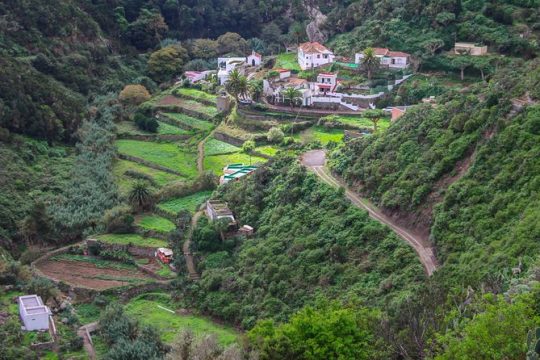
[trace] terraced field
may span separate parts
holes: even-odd
[[[92,237],[105,243],[121,245],[129,245],[131,244],[135,246],[155,248],[160,247],[167,247],[168,245],[167,241],[155,238],[148,237],[144,237],[138,234],[128,233],[130,234],[102,234]]]
[[[222,141],[213,138],[206,141],[205,146],[205,156],[206,156],[235,153],[241,151],[242,149],[238,147]]]
[[[308,142],[318,141],[324,145],[331,141],[339,143],[343,141],[344,130],[340,129],[329,129],[319,126],[313,126],[315,127],[309,128],[298,134],[294,134],[294,138],[304,143],[310,143]]]
[[[174,223],[167,219],[156,215],[144,215],[136,220],[136,225],[146,230],[150,230],[162,233],[167,233],[175,229],[176,227]]]
[[[182,143],[160,143],[135,140],[129,140],[121,139],[116,142],[119,153],[137,157],[179,172],[188,177],[195,177],[197,174],[196,157],[196,153],[192,152],[186,152]]]
[[[151,187],[155,188],[160,187],[172,182],[186,180],[186,178],[165,172],[150,168],[141,164],[134,162],[120,159],[116,159],[113,164],[113,171],[119,187],[120,193],[125,194],[129,191],[135,182],[140,180],[132,176],[127,175],[126,172],[134,172],[142,174],[150,179],[149,183]]]
[[[211,122],[199,119],[180,113],[164,113],[161,115],[165,116],[180,125],[178,126],[191,128],[197,130],[208,131],[213,130],[214,126]]]
[[[180,88],[175,91],[179,94],[192,97],[192,98],[209,101],[216,101],[217,97],[216,95],[207,93],[200,90],[195,89],[191,88]]]
[[[117,124],[116,123],[118,134],[141,135],[153,135],[155,134],[139,129],[134,122],[130,121],[123,121]],[[162,135],[189,135],[190,131],[183,129],[179,127],[170,125],[164,122],[158,121],[159,126],[157,130],[157,134]]]
[[[191,212],[195,212],[197,207],[210,197],[213,191],[202,191],[186,196],[178,198],[174,198],[158,204],[158,208],[170,214],[175,215],[182,210],[186,210]]]

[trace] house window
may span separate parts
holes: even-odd
[[[328,55],[326,54],[323,55],[324,59],[328,59]]]
[[[317,58],[320,59],[320,55],[318,53]]]

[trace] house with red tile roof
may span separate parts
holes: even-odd
[[[376,57],[380,58],[381,65],[386,66],[390,68],[402,69],[408,67],[410,63],[410,54],[404,52],[398,51],[392,51],[387,48],[373,48]],[[361,64],[364,56],[363,52],[361,53],[355,53],[355,63]]]
[[[302,70],[306,70],[311,69],[330,63],[334,62],[335,57],[334,53],[323,45],[317,42],[308,42],[301,44],[298,48],[298,62]]]

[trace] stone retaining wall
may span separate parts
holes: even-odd
[[[142,134],[130,134],[122,133],[117,135],[117,139],[123,139],[145,141],[151,141],[155,142],[164,141],[172,142],[173,141],[177,141],[189,139],[192,135],[184,135],[162,134],[154,134],[150,135]],[[181,127],[171,121],[170,125]],[[159,121],[166,123],[166,121],[163,121],[160,117]],[[187,129],[190,130],[192,129]]]

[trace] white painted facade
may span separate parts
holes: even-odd
[[[300,45],[298,49],[297,59],[300,67],[302,70],[306,70],[311,69],[330,63],[334,62],[335,55],[328,49],[322,45],[316,42],[312,42],[310,43],[305,43]]]
[[[410,55],[406,53],[397,51],[391,51],[385,48],[374,48],[375,56],[380,59],[381,65],[388,66],[389,68],[402,69],[407,68],[410,63]],[[355,53],[355,63],[361,64],[364,57],[364,53]]]
[[[29,331],[40,330],[49,330],[49,319],[52,315],[52,314],[49,308],[43,304],[41,297],[34,295],[27,295],[25,296],[20,296],[18,299],[19,311],[20,317],[24,325],[25,330]]]

